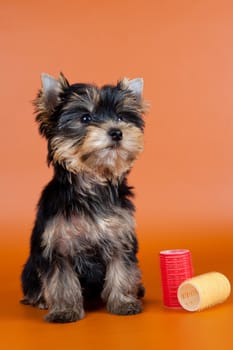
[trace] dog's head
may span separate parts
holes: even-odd
[[[143,80],[139,78],[131,80],[125,78],[114,85],[107,85],[100,88],[90,84],[69,84],[66,78],[61,73],[57,79],[42,73],[42,87],[35,101],[37,120],[41,134],[48,139],[48,161],[54,165],[61,164],[68,172],[77,173],[84,170],[109,179],[122,177],[129,171],[134,161],[143,149],[143,136],[144,122],[142,118],[145,108],[142,97]]]

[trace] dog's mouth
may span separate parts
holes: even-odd
[[[81,157],[81,161],[84,162],[88,161],[88,159],[93,158],[97,159],[96,160],[96,162],[98,158],[101,158],[101,161],[104,162],[104,155],[107,156],[114,152],[115,153],[116,153],[122,148],[122,144],[121,141],[117,141],[113,143],[112,143],[107,146],[93,150],[82,155]],[[100,155],[103,154],[103,156]]]
[[[114,142],[102,148],[97,149],[86,153],[81,156],[81,160],[89,170],[96,173],[103,177],[111,179],[120,177],[129,171],[137,157],[139,153],[139,149],[133,151],[126,148],[123,142]]]
[[[83,165],[89,169],[89,170],[105,177],[116,178],[121,176],[129,171],[143,148],[143,136],[141,131],[136,128],[131,126],[120,130],[119,128],[110,128],[106,133],[105,129],[101,138],[99,134],[96,133],[96,130],[92,130],[82,148],[82,154],[80,154],[80,159]]]
[[[134,162],[143,149],[143,133],[136,127],[127,125],[121,128],[121,130],[112,128],[97,128],[91,127],[83,140],[83,143],[77,143],[72,139],[68,139],[64,137],[54,138],[51,143],[51,148],[53,151],[53,156],[54,162],[57,162],[64,166],[69,172],[77,173],[80,171],[88,171],[106,178],[106,177],[111,179],[120,177],[131,169]],[[111,132],[109,135],[109,129]]]

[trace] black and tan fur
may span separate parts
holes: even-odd
[[[36,117],[41,134],[48,140],[48,163],[54,165],[54,177],[43,191],[38,206],[37,216],[31,238],[30,255],[22,273],[22,284],[24,296],[22,303],[48,309],[47,322],[71,322],[84,318],[84,301],[101,298],[106,304],[108,311],[114,314],[127,315],[141,312],[142,306],[140,299],[144,293],[137,261],[137,240],[135,234],[134,207],[131,201],[132,190],[127,184],[127,176],[134,162],[143,149],[143,135],[144,123],[142,117],[145,109],[142,97],[142,79],[129,80],[125,78],[116,85],[109,85],[99,88],[95,85],[81,84],[70,85],[62,73],[57,80],[46,74],[42,74],[42,87],[35,101]]]

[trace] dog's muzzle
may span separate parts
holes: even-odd
[[[121,141],[123,137],[123,134],[121,130],[117,128],[111,128],[110,130],[109,128],[108,134],[114,142],[115,141]]]

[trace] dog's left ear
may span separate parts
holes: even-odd
[[[140,101],[142,100],[143,88],[143,82],[144,84],[143,78],[134,78],[136,79],[129,80],[129,84],[128,88],[133,92],[136,97],[138,101]]]
[[[130,90],[136,98],[139,103],[142,101],[143,87],[143,78],[136,78],[131,80],[127,78],[123,78],[123,79],[119,81],[117,86],[121,89],[124,90]]]
[[[138,99],[142,99],[143,87],[143,78],[134,78],[136,79],[129,80],[129,88],[135,95]]]

